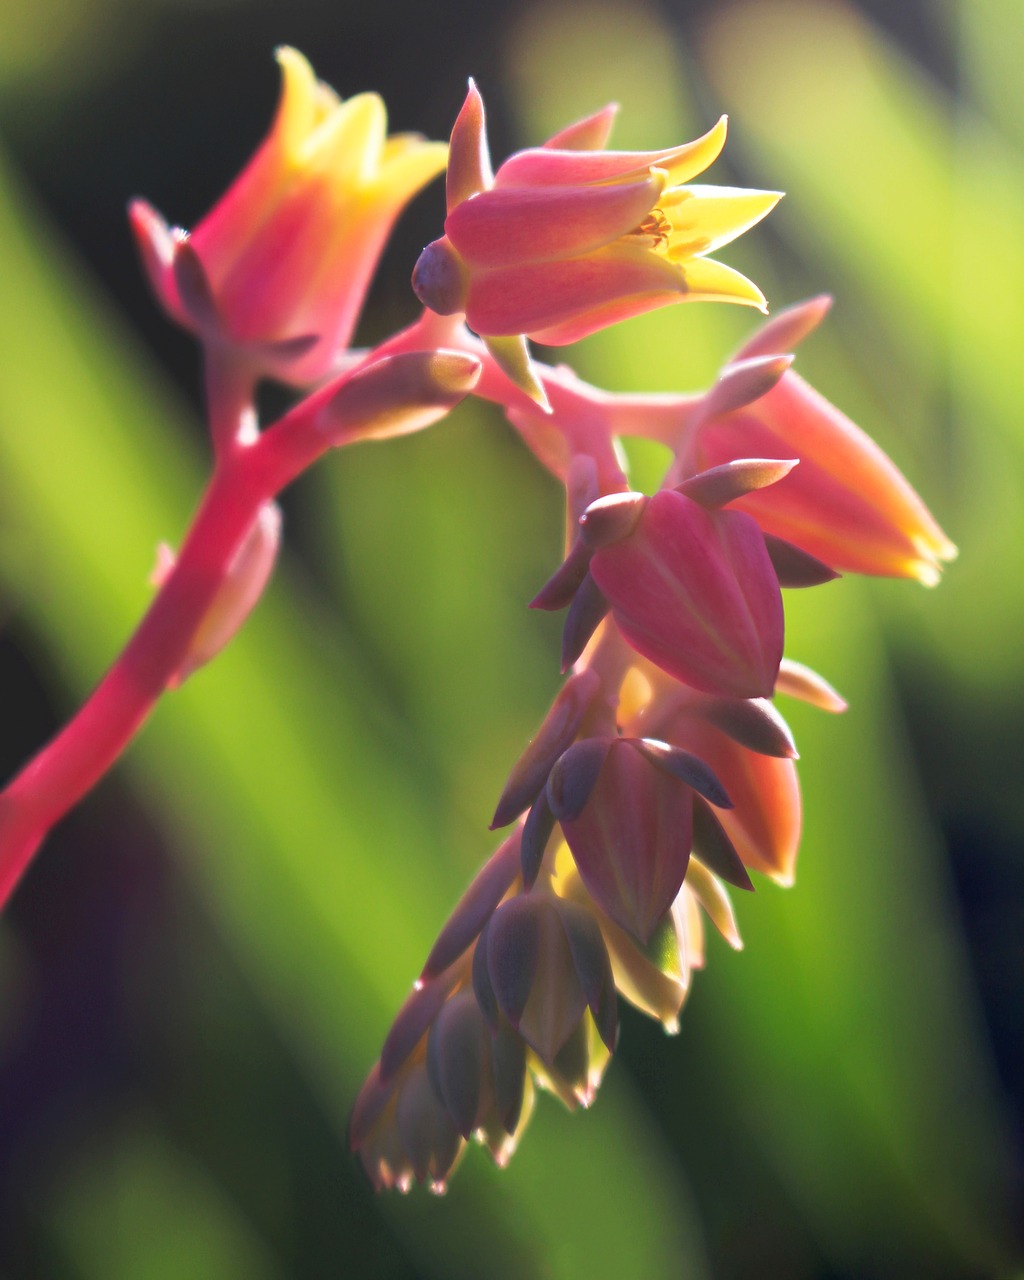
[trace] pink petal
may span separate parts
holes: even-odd
[[[662,490],[651,499],[632,538],[597,551],[591,561],[591,571],[612,607],[614,617],[627,641],[641,654],[681,681],[703,692],[736,697],[771,696],[781,658],[784,629],[781,593],[759,529],[753,520],[734,510],[710,512],[676,492]]]
[[[497,268],[475,272],[471,280],[466,305],[467,323],[481,335],[521,333],[534,334],[597,314],[605,316],[611,312],[616,319],[672,301],[686,289],[681,273],[666,260],[640,246],[617,244],[574,259]],[[587,329],[588,333],[607,321],[602,320]]]
[[[485,192],[457,206],[445,221],[445,232],[453,245],[469,265],[490,267],[571,257],[591,252],[633,230],[655,204],[664,186],[662,177],[644,177],[638,181],[593,188],[576,186],[508,187]]]

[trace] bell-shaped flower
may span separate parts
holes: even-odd
[[[592,912],[539,889],[502,902],[480,935],[474,954],[473,985],[479,1005],[494,1028],[504,1016],[545,1064],[553,1068],[588,1010],[606,1047],[613,1049],[617,1033],[616,996],[607,951]]]
[[[753,516],[766,534],[785,540],[839,571],[912,578],[932,586],[938,581],[943,563],[956,555],[956,549],[930,514],[920,497],[884,451],[847,417],[791,370],[786,372],[764,395],[738,408],[718,404],[714,387],[692,413],[692,430],[679,464],[684,473],[699,472],[742,458],[799,459],[799,465],[777,483],[739,497],[733,506]],[[766,326],[765,342],[756,335],[741,355],[754,352],[759,360],[766,341],[792,339],[785,331]],[[821,317],[821,304],[813,302],[791,312],[797,322],[806,311],[811,322]],[[721,377],[728,379],[732,366],[728,366]],[[772,325],[789,318],[781,314]]]
[[[300,385],[316,382],[333,370],[338,352],[349,344],[374,268],[396,217],[410,198],[445,167],[446,147],[411,135],[386,136],[386,108],[377,94],[365,93],[343,101],[315,76],[306,60],[292,48],[278,51],[283,81],[278,111],[266,139],[226,193],[190,234],[170,228],[146,202],[133,201],[130,218],[151,283],[168,313],[209,340],[243,350],[256,371]]]
[[[394,1189],[407,1192],[415,1182],[428,1185],[437,1194],[445,1190],[447,1179],[463,1152],[465,1143],[429,1078],[423,1049],[409,1061],[397,1077],[387,1082],[382,1081],[378,1066],[370,1073],[354,1105],[349,1126],[349,1147],[357,1154],[375,1190]]]
[[[698,690],[720,696],[747,697],[771,696],[783,650],[784,622],[780,585],[759,526],[750,515],[730,509],[710,509],[678,492],[663,489],[647,502],[631,535],[596,550],[590,561],[590,574],[606,600],[624,638],[639,653],[676,678]]]
[[[524,334],[554,346],[572,342],[612,323],[669,303],[691,300],[726,300],[766,309],[762,292],[745,277],[705,255],[726,244],[764,217],[779,199],[779,193],[691,184],[716,158],[724,145],[726,126],[724,117],[703,137],[675,148],[649,152],[621,152],[602,149],[612,115],[606,111],[563,132],[543,146],[514,154],[491,176],[481,98],[473,84],[452,134],[445,235],[423,250],[412,281],[423,304],[443,314],[464,312],[469,326],[482,336],[521,342]]]

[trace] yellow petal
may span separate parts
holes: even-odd
[[[695,140],[676,149],[669,159],[658,161],[659,166],[667,170],[671,185],[680,185],[687,182],[710,166],[722,151],[726,139],[727,129],[727,116],[723,115],[713,127],[706,134]]]
[[[291,47],[283,46],[276,50],[276,57],[282,72],[282,87],[276,116],[269,136],[273,139],[288,158],[295,159],[317,121],[317,107],[318,83],[309,63],[303,55]]]
[[[390,143],[399,139],[390,139],[385,146],[380,166],[367,192],[368,197],[385,201],[389,205],[404,204],[419,188],[444,171],[448,154],[447,143],[429,142],[411,135],[398,135],[406,141],[401,148],[392,148]]]
[[[360,185],[370,179],[377,169],[385,142],[387,118],[383,100],[376,93],[362,93],[345,101],[310,134],[303,148],[303,161],[308,165],[330,170],[333,186]]]
[[[754,306],[767,314],[766,300],[760,289],[742,274],[723,264],[706,258],[695,258],[678,265],[683,278],[687,300],[728,301]]]
[[[666,190],[657,204],[669,225],[668,257],[674,261],[711,252],[735,239],[766,216],[781,198],[781,193],[749,189],[699,185]]]

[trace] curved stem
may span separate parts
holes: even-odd
[[[103,777],[138,731],[186,657],[193,636],[212,605],[239,550],[264,505],[331,446],[330,441],[315,425],[319,396],[310,398],[264,435],[246,440],[236,435],[230,448],[225,448],[171,573],[120,656],[73,718],[0,793],[0,907],[5,903],[49,830]]]

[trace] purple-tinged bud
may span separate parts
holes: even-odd
[[[599,1035],[610,1052],[615,1050],[618,1033],[617,1002],[615,985],[608,953],[598,924],[592,912],[584,907],[564,900],[559,909],[578,978]]]
[[[680,748],[656,739],[644,738],[629,740],[642,755],[658,768],[685,783],[711,802],[721,808],[732,808],[732,803],[719,780],[707,764],[698,757]]]
[[[427,1044],[427,1068],[430,1081],[460,1134],[467,1139],[480,1124],[493,1104],[491,1093],[490,1033],[480,1009],[471,991],[454,994],[445,1004],[431,1026]]]
[[[544,858],[548,842],[555,826],[556,820],[549,803],[546,790],[542,790],[532,806],[527,817],[522,830],[520,865],[524,890],[529,891],[538,877]]]
[[[608,1007],[614,996],[602,939],[577,916],[580,909],[555,897],[538,893],[505,902],[495,914],[487,929],[487,968],[492,988],[501,1011],[547,1066],[551,1066],[580,1023],[589,1005],[603,1034],[614,1040],[614,1011]]]
[[[507,1135],[512,1135],[525,1123],[532,1101],[532,1090],[526,1091],[526,1043],[505,1019],[501,1019],[491,1041],[494,1099],[497,1119]]]
[[[798,459],[785,460],[751,458],[735,460],[698,473],[676,486],[674,491],[710,509],[723,506],[751,492],[770,486],[788,475],[798,463]]]
[[[567,671],[579,658],[609,610],[609,603],[589,571],[584,578],[571,603],[564,623],[562,641],[562,671]]]
[[[607,495],[596,500],[589,505],[579,520],[583,540],[591,549],[618,542],[631,535],[638,523],[649,498],[642,493],[626,492]]]
[[[707,804],[696,799],[693,808],[693,851],[707,867],[722,879],[738,888],[753,891],[753,885],[739,854],[714,812]]]
[[[214,335],[221,331],[222,325],[213,288],[206,270],[189,237],[187,232],[176,230],[172,235],[174,248],[171,266],[175,288],[182,307],[198,332]]]
[[[580,538],[574,544],[563,563],[549,579],[530,603],[529,607],[549,611],[557,611],[570,604],[587,575],[593,550]]]
[[[825,678],[806,665],[789,659],[783,659],[776,684],[776,692],[800,699],[820,709],[833,713],[843,713],[849,706],[846,701]]]
[[[491,825],[492,829],[507,825],[534,801],[543,788],[555,761],[572,743],[600,686],[600,680],[596,672],[588,669],[571,676],[555,699],[537,733],[511,772],[495,812]]]
[[[585,887],[601,907],[628,932],[646,944],[680,890],[689,856],[693,800],[692,787],[650,762],[632,740],[620,739],[611,741],[605,763],[582,811],[576,818],[562,821],[562,829]]]
[[[521,833],[517,829],[499,847],[473,880],[440,933],[429,955],[419,980],[425,984],[449,967],[472,944],[515,879],[519,866]]]
[[[571,746],[556,762],[547,781],[547,801],[555,818],[562,822],[578,817],[588,800],[615,739],[604,737],[586,739]]]
[[[438,314],[447,316],[465,311],[469,279],[466,267],[462,259],[446,237],[441,237],[424,248],[415,265],[412,277],[412,287],[416,296],[422,304]]]
[[[798,759],[798,754],[790,729],[773,703],[766,699],[706,699],[701,701],[697,709],[698,714],[740,745],[760,754],[779,758]]]
[[[431,1190],[440,1193],[444,1191],[447,1178],[465,1146],[451,1118],[435,1092],[424,1067],[411,1071],[402,1085],[398,1096],[396,1112],[397,1127],[415,1179],[421,1183],[429,1183]]]
[[[770,534],[764,534],[765,544],[781,588],[804,588],[821,585],[839,578],[841,574],[819,559],[790,542]]]

